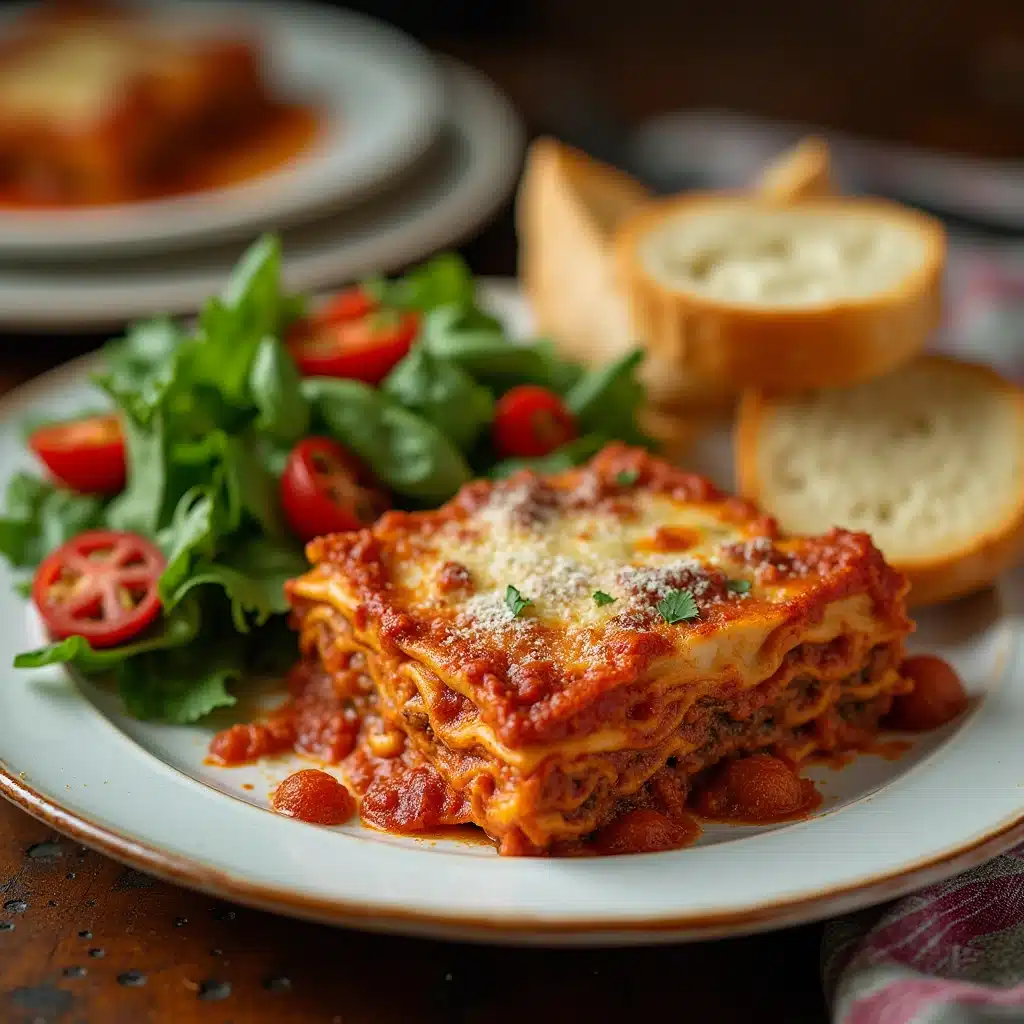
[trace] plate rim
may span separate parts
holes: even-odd
[[[653,944],[710,939],[749,934],[809,923],[902,896],[988,861],[1024,839],[1024,809],[998,824],[985,835],[900,869],[799,898],[775,900],[735,911],[690,914],[652,920],[617,920],[609,917],[560,921],[517,915],[513,917],[431,913],[289,892],[249,881],[205,863],[158,848],[146,842],[119,833],[42,795],[0,761],[0,795],[63,835],[96,849],[121,863],[144,871],[170,883],[214,895],[254,908],[321,923],[396,934],[444,937],[511,945],[544,943],[599,944],[617,936],[625,944]]]
[[[318,23],[332,28],[335,34],[354,33],[372,42],[378,55],[388,47],[389,69],[408,81],[404,101],[411,107],[399,133],[373,159],[341,171],[324,166],[314,173],[323,191],[311,194],[308,180],[287,187],[288,166],[238,183],[188,194],[99,207],[52,211],[0,210],[0,258],[38,261],[100,258],[114,252],[126,254],[186,249],[213,238],[239,237],[272,222],[278,227],[303,221],[323,210],[337,213],[382,190],[425,155],[438,138],[448,113],[443,77],[436,57],[414,38],[387,22],[347,8],[332,8],[302,0],[277,3],[272,0],[177,0],[141,0],[142,6],[161,13],[183,4],[216,21],[219,13],[248,12],[255,22],[262,22],[270,61],[278,44],[271,29],[274,23],[291,25],[293,31],[313,40]],[[28,4],[18,3],[0,13],[0,24],[16,17]],[[338,147],[344,134],[335,128],[332,146]],[[155,228],[150,216],[160,218]]]
[[[396,933],[472,940],[498,944],[589,945],[651,944],[716,938],[734,934],[748,934],[813,921],[900,896],[979,864],[1024,840],[1024,800],[1014,813],[1004,815],[966,838],[892,868],[837,884],[727,910],[696,910],[659,916],[623,917],[612,911],[587,917],[565,913],[561,918],[538,916],[514,908],[482,913],[464,910],[442,912],[387,905],[370,896],[357,902],[339,895],[326,895],[248,880],[197,855],[190,856],[126,833],[125,828],[97,821],[96,812],[63,805],[58,795],[46,795],[29,782],[30,771],[16,771],[12,765],[0,760],[0,795],[56,830],[103,851],[110,856],[170,882],[261,909],[336,925]],[[18,414],[48,393],[79,380],[96,354],[88,354],[50,370],[0,398],[4,413]],[[1009,624],[1012,644],[999,669],[1002,690],[1015,666],[1024,664],[1019,610],[1013,605],[1002,618]],[[68,691],[82,712],[106,720],[76,685]],[[485,285],[510,298],[515,284],[509,280],[484,280]],[[968,721],[948,742],[957,745],[977,723]],[[148,757],[157,756],[122,733],[123,740]],[[167,770],[206,789],[202,783],[165,764]]]

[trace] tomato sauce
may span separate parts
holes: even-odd
[[[889,727],[904,731],[920,732],[939,728],[958,717],[967,709],[969,701],[963,685],[954,669],[941,658],[931,655],[919,655],[905,659],[901,667],[901,674],[915,684],[912,691],[896,698],[885,724]]]
[[[356,811],[355,801],[346,788],[331,775],[318,769],[305,769],[294,773],[284,780],[273,795],[272,804],[274,812],[310,823],[330,826],[339,825],[350,819]]]
[[[366,684],[361,662],[350,662],[349,666],[332,676],[325,672],[312,671],[304,661],[292,670],[288,682],[290,699],[261,723],[232,725],[215,736],[209,748],[209,761],[220,766],[230,766],[250,763],[265,756],[292,751],[327,764],[337,764],[346,758],[355,747],[362,717],[359,705],[367,700]]]
[[[222,146],[210,146],[208,142],[194,153],[191,161],[182,161],[177,175],[141,187],[138,193],[117,202],[148,201],[194,194],[241,184],[280,170],[310,149],[321,133],[322,117],[316,110],[301,105],[282,105],[273,110],[259,127],[243,138],[232,138]],[[8,188],[0,191],[0,209],[64,209],[92,205],[101,206],[109,203],[84,204],[78,202],[48,201]]]
[[[763,753],[759,753],[726,762],[723,766],[712,771],[710,778],[696,793],[692,806],[701,817],[712,820],[752,824],[768,824],[804,817],[820,805],[821,798],[812,781],[802,778],[785,760]]]
[[[390,742],[393,733],[377,714],[363,656],[343,653],[331,658],[331,673],[310,660],[300,663],[289,676],[290,700],[263,722],[232,727],[219,734],[211,745],[211,760],[219,764],[237,764],[287,749],[341,767],[346,785],[324,772],[310,769],[292,774],[275,792],[272,803],[277,812],[320,824],[338,824],[358,813],[366,825],[380,830],[429,837],[465,837],[468,826],[481,843],[492,841],[471,825],[471,809],[465,795],[452,789],[432,765],[400,734],[401,743]],[[762,752],[731,759],[697,776],[692,792],[668,768],[653,776],[634,805],[587,838],[559,843],[548,851],[537,851],[523,836],[506,837],[501,850],[504,854],[571,856],[617,855],[677,849],[691,845],[701,834],[700,820],[760,825],[807,818],[822,802],[814,783],[800,776],[792,761]],[[929,655],[906,659],[902,671],[916,684],[914,692],[897,698],[891,718],[903,728],[932,728],[961,713],[968,701],[958,677],[946,663]],[[828,727],[850,731],[842,745],[887,757],[897,757],[907,749],[906,740],[880,740],[873,730],[861,730],[837,717]],[[448,718],[459,716],[462,697],[453,694],[452,707],[442,704],[434,710]],[[848,758],[841,756],[825,762],[838,767]]]
[[[596,832],[592,842],[595,851],[602,855],[614,855],[655,852],[681,848],[689,845],[699,837],[701,830],[697,822],[688,815],[670,816],[654,809],[638,809],[626,813]]]

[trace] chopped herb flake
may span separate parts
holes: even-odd
[[[508,585],[506,589],[505,598],[505,602],[514,617],[518,617],[524,608],[534,603],[531,599],[523,596],[515,586]]]
[[[734,579],[728,581],[726,585],[728,590],[732,593],[741,595],[749,592],[751,588],[750,581],[743,579]]]
[[[602,591],[599,590],[594,592],[593,599],[596,605],[601,606],[608,605],[615,602],[616,598]]]
[[[639,477],[639,472],[635,469],[627,469],[617,472],[615,478],[616,482],[621,486],[625,487],[629,487],[635,484]]]
[[[657,609],[667,624],[674,624],[698,618],[699,612],[693,593],[689,590],[670,590],[658,604]]]

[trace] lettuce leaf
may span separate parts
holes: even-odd
[[[111,670],[119,664],[140,654],[165,651],[190,644],[198,635],[201,619],[198,605],[195,601],[184,603],[176,610],[164,613],[154,631],[138,640],[111,648],[94,649],[84,637],[76,635],[36,650],[21,653],[13,660],[16,668],[36,668],[59,664],[70,664],[85,674],[95,674]]]

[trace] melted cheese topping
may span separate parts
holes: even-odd
[[[787,651],[799,643],[824,643],[842,634],[877,634],[873,603],[867,594],[856,593],[826,605],[818,621],[806,625],[786,645],[768,642],[778,628],[788,623],[793,596],[816,586],[820,578],[794,560],[792,574],[768,585],[759,581],[743,555],[798,550],[794,543],[749,535],[750,523],[735,524],[723,517],[721,502],[685,503],[661,493],[639,490],[610,507],[546,506],[528,486],[494,489],[488,502],[466,521],[447,521],[388,558],[391,600],[421,621],[444,620],[448,636],[443,642],[409,642],[408,652],[428,673],[412,672],[420,692],[429,691],[428,674],[474,701],[472,685],[453,671],[454,652],[478,649],[505,650],[519,666],[555,661],[572,674],[606,662],[611,638],[629,629],[659,630],[670,638],[673,652],[651,669],[659,690],[727,677],[751,687],[777,672]],[[352,622],[358,602],[343,574],[312,572],[294,584],[297,595],[334,605]],[[500,743],[491,728],[478,720],[464,723],[448,740],[466,748],[477,743],[506,762],[529,767],[543,752],[515,751]],[[624,730],[611,727],[560,748],[572,754],[622,748],[627,738]],[[690,592],[698,613],[693,620],[669,625],[657,606],[676,589]],[[453,564],[468,572],[468,587],[445,588],[444,568]],[[528,602],[516,615],[506,595],[510,585]],[[660,541],[672,546],[675,537],[687,538],[686,550],[658,550]],[[377,646],[371,630],[358,637],[362,643]],[[615,600],[604,604],[593,599],[599,591]]]
[[[926,254],[925,241],[900,222],[864,212],[856,216],[797,209],[776,210],[716,204],[711,210],[691,210],[667,219],[640,241],[639,256],[647,272],[668,287],[689,291],[717,300],[744,304],[798,307],[836,301],[864,299],[897,287],[920,266]]]

